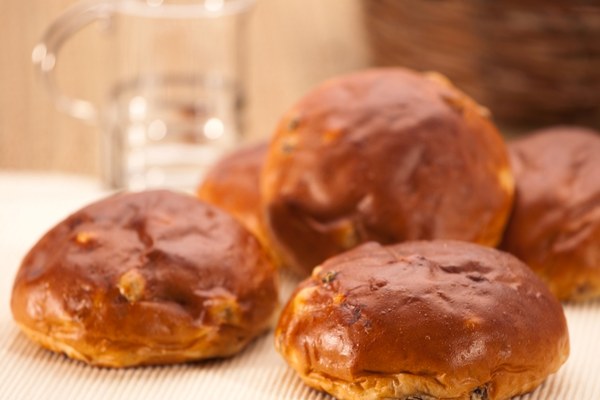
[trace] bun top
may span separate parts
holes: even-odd
[[[600,193],[600,133],[587,128],[561,126],[536,131],[529,135],[511,142],[509,146],[512,164],[515,174],[519,179],[516,184],[524,190],[519,191],[518,203],[540,203],[544,202],[550,205],[559,205],[565,209],[576,209],[586,203],[593,202]]]
[[[516,382],[503,381],[503,374],[517,371],[533,382],[555,371],[566,360],[569,350],[567,326],[561,305],[528,267],[509,254],[474,244],[452,241],[411,242],[385,247],[375,243],[369,243],[328,260],[300,285],[284,310],[276,333],[278,349],[302,368],[337,379],[349,381],[370,374],[385,375],[403,373],[434,377],[445,387],[468,391],[486,383],[492,399],[495,390],[504,391]]]
[[[51,332],[59,336],[80,335],[80,339],[100,346],[103,339],[133,346],[154,341],[163,344],[179,345],[197,340],[198,326],[218,325],[223,322],[215,313],[224,312],[223,308],[238,303],[242,315],[230,325],[241,327],[251,332],[263,329],[276,305],[277,293],[275,271],[256,239],[236,221],[225,213],[190,196],[166,191],[151,191],[116,195],[90,205],[73,214],[45,234],[25,257],[14,283],[12,302],[13,313],[17,322],[46,333],[47,327],[65,320],[64,332]]]
[[[369,240],[386,243],[417,239],[445,238],[466,240],[494,246],[499,240],[512,202],[513,184],[504,143],[496,128],[489,120],[487,111],[454,87],[439,74],[422,74],[402,69],[376,69],[355,73],[325,82],[302,98],[280,121],[271,144],[262,175],[262,202],[270,241],[284,263],[305,274],[325,259]]]

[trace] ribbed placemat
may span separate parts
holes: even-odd
[[[73,211],[105,194],[94,181],[71,176],[10,173],[0,173],[0,269],[3,277],[0,281],[0,399],[86,399],[145,399],[326,399],[330,397],[305,387],[274,350],[272,332],[261,337],[240,354],[229,359],[162,367],[131,368],[119,370],[91,367],[44,350],[32,343],[21,334],[12,320],[9,307],[10,291],[15,273],[24,254],[45,231]],[[559,372],[548,379],[538,390],[520,398],[531,400],[567,399],[588,400],[600,400],[600,301],[577,305],[565,305],[571,339],[571,357]],[[284,281],[284,296],[289,293],[294,283],[287,277]]]

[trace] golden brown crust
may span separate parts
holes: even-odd
[[[550,287],[551,291],[562,300],[583,300],[600,296],[600,134],[587,129],[571,127],[556,127],[537,132],[527,137],[512,142],[509,147],[517,186],[517,193],[514,209],[504,237],[502,247],[518,257],[531,267]]]
[[[163,191],[154,191],[131,194],[121,194],[105,199],[81,209],[53,228],[33,247],[24,259],[14,283],[11,304],[13,316],[25,333],[45,347],[93,364],[117,367],[145,364],[171,363],[234,354],[269,326],[277,304],[277,282],[276,271],[256,239],[234,219],[218,209],[186,195]]]
[[[328,260],[298,287],[283,311],[276,332],[276,348],[310,386],[326,391],[340,399],[378,399],[382,398],[457,399],[506,399],[532,390],[566,361],[569,351],[568,332],[561,305],[529,268],[509,254],[475,244],[455,241],[433,241],[429,242],[410,242],[384,247],[375,243],[369,243]]]
[[[260,174],[268,149],[268,142],[264,141],[238,149],[222,159],[212,167],[205,177],[197,191],[200,199],[224,209],[238,219],[253,233],[260,239],[264,240],[264,236],[260,214],[260,186],[259,182]]]
[[[277,128],[263,169],[261,195],[269,243],[285,263],[304,275],[326,258],[370,240],[387,243],[416,239],[446,238],[466,240],[488,245],[497,245],[512,203],[513,184],[504,143],[485,110],[437,74],[424,75],[401,69],[377,69],[352,74],[326,82],[308,94],[283,117]]]

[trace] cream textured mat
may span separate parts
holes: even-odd
[[[104,194],[93,181],[70,176],[25,174],[2,172],[0,176],[0,268],[2,276],[0,280],[0,399],[86,399],[219,399],[329,399],[329,397],[305,387],[273,349],[272,333],[263,336],[238,356],[225,360],[173,366],[113,370],[91,367],[43,350],[27,340],[13,323],[9,307],[10,292],[13,279],[21,259],[38,238],[49,228],[73,211]],[[520,398],[531,400],[600,400],[600,301],[578,305],[567,305],[566,310],[571,338],[571,355],[565,366],[533,393]],[[288,293],[292,284],[288,281],[284,292]]]

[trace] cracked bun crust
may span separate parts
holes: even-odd
[[[314,266],[329,257],[368,241],[391,243],[421,239],[457,239],[493,246],[499,242],[511,207],[514,187],[506,148],[500,135],[484,109],[438,74],[422,74],[402,69],[373,69],[344,76],[326,82],[309,93],[284,115],[276,129],[265,163],[261,183],[262,201],[268,240],[281,262],[303,275],[308,275]]]
[[[236,150],[216,163],[206,175],[198,190],[198,197],[207,202],[222,208],[238,219],[253,233],[262,240],[264,236],[260,214],[260,186],[259,182],[260,174],[268,148],[268,142],[262,142]]]
[[[328,260],[299,285],[282,313],[275,335],[276,348],[309,386],[329,393],[339,399],[411,399],[500,400],[531,391],[566,361],[569,351],[568,330],[561,305],[537,276],[515,257],[494,249],[470,243],[454,241],[419,241],[387,246],[368,243]]]
[[[516,199],[513,212],[506,230],[502,247],[528,264],[549,286],[552,292],[562,300],[584,300],[600,296],[600,133],[586,129],[573,127],[556,127],[539,131],[529,136],[510,143],[509,147],[517,188]]]
[[[45,347],[91,364],[114,367],[171,363],[233,355],[269,327],[276,308],[278,291],[276,271],[256,239],[234,219],[217,208],[201,202],[190,196],[166,191],[152,191],[115,195],[81,209],[46,233],[24,258],[14,283],[11,304],[14,319],[28,336]]]

